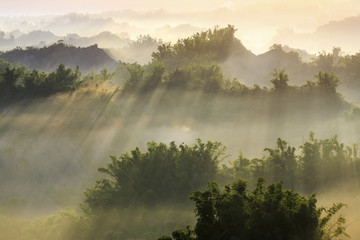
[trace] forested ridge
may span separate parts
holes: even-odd
[[[175,44],[158,42],[158,50],[152,53],[152,61],[143,65],[132,63],[119,62],[112,78],[112,84],[125,88],[133,88],[136,84],[138,89],[152,89],[159,86],[180,86],[192,89],[203,89],[207,92],[214,91],[221,89],[236,90],[255,87],[256,88],[271,87],[270,78],[275,69],[280,73],[283,69],[290,76],[283,81],[292,86],[313,87],[317,84],[311,84],[315,75],[321,76],[320,72],[329,74],[329,79],[321,84],[330,88],[336,88],[341,81],[343,92],[350,92],[358,88],[359,83],[357,70],[358,66],[358,54],[350,55],[344,55],[339,47],[334,48],[332,53],[321,52],[309,62],[302,61],[298,52],[287,50],[281,45],[273,45],[268,52],[257,56],[245,48],[239,39],[235,38],[234,34],[236,30],[232,25],[225,28],[218,28],[198,33],[188,38],[180,39]],[[4,73],[5,68],[15,69],[16,74],[10,78],[3,76],[1,81],[3,85],[15,84],[17,87],[26,89],[25,82],[22,78],[23,74],[30,75],[23,66],[12,66],[18,63],[33,64],[42,60],[47,66],[50,62],[54,66],[42,68],[31,64],[29,72],[38,68],[48,71],[55,68],[55,63],[62,60],[65,65],[72,66],[75,73],[76,64],[85,72],[89,72],[90,64],[96,66],[95,71],[99,71],[99,66],[107,67],[111,58],[95,46],[87,48],[76,48],[60,42],[50,46],[42,48],[15,49],[1,54],[2,58],[11,60],[12,64],[2,61],[0,70]],[[148,36],[143,36],[133,44],[137,48],[144,48],[158,41]],[[89,74],[68,83],[68,90],[78,87],[79,83],[89,78]],[[23,62],[18,56],[23,56],[30,61]],[[71,59],[71,64],[67,64],[69,55],[75,56]],[[39,82],[43,82],[44,78],[34,76]],[[53,89],[47,89],[43,92],[52,93]],[[57,60],[47,59],[47,55]],[[83,66],[85,60],[89,66]],[[63,85],[59,79],[57,84]],[[62,86],[57,89],[65,90]],[[110,65],[114,66],[115,60]]]

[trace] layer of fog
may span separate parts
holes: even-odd
[[[179,143],[193,144],[196,138],[221,142],[228,148],[227,153],[232,155],[226,161],[235,160],[240,149],[246,157],[261,157],[265,147],[275,147],[276,137],[281,137],[294,146],[300,146],[307,138],[309,131],[314,131],[319,139],[338,134],[340,140],[347,144],[360,143],[359,126],[354,122],[349,122],[340,116],[332,118],[326,117],[326,109],[322,112],[303,111],[295,113],[289,113],[280,118],[276,115],[276,105],[269,104],[267,112],[254,112],[251,108],[238,110],[238,104],[220,96],[202,103],[202,94],[194,95],[190,93],[182,96],[183,102],[179,102],[176,109],[164,109],[162,96],[163,92],[157,90],[147,103],[139,101],[133,96],[125,96],[99,93],[96,97],[81,92],[69,95],[61,95],[16,105],[5,109],[0,116],[0,131],[1,195],[1,201],[13,198],[27,199],[27,211],[46,213],[67,206],[77,207],[82,198],[82,192],[88,187],[92,186],[99,175],[96,169],[105,165],[109,159],[109,155],[117,156],[138,146],[144,150],[148,141],[166,142],[175,141]],[[221,109],[228,109],[230,114],[224,115]],[[198,109],[202,104],[205,109]],[[287,108],[291,110],[291,102]],[[196,105],[189,105],[189,101]],[[246,105],[246,101],[240,104]]]

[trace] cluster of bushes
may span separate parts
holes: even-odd
[[[170,44],[163,44],[158,47],[158,51],[152,54],[153,60],[163,62],[169,70],[174,70],[176,67],[180,67],[195,62],[203,62],[220,61],[224,60],[232,54],[239,52],[248,52],[239,40],[234,35],[236,30],[234,26],[230,25],[224,28],[216,28],[194,34],[193,36],[184,39],[180,39],[174,45]]]
[[[226,175],[231,175],[234,179],[238,178],[245,179],[254,184],[259,177],[265,177],[271,182],[284,181],[285,187],[308,193],[316,192],[327,187],[335,186],[349,180],[359,182],[360,179],[357,173],[360,171],[360,162],[359,149],[358,145],[346,146],[338,141],[337,135],[327,139],[316,139],[311,131],[308,142],[307,141],[297,149],[291,146],[285,141],[280,138],[277,141],[275,148],[265,148],[266,155],[260,158],[249,159],[241,155],[237,160],[233,162],[231,167],[225,167]]]
[[[199,140],[193,146],[189,146],[182,144],[178,146],[173,142],[168,146],[162,143],[158,144],[154,142],[148,143],[148,151],[143,153],[137,148],[129,154],[124,154],[119,157],[112,156],[111,161],[106,168],[100,168],[99,171],[105,173],[112,178],[98,180],[95,187],[85,192],[86,199],[85,204],[87,208],[92,211],[107,209],[121,206],[138,205],[138,204],[155,205],[160,203],[185,202],[189,193],[206,185],[209,180],[214,180],[219,172],[219,163],[224,152],[224,147],[219,143],[208,142],[204,143]]]
[[[81,87],[88,87],[89,85],[98,84],[112,78],[113,74],[108,72],[105,68],[98,74],[91,73],[83,77],[78,66],[75,70],[70,68],[66,68],[64,64],[60,64],[55,71],[48,73],[35,69],[31,70],[24,66],[15,66],[5,61],[1,60],[0,65],[0,92],[2,96],[13,97],[17,97],[26,95],[33,96],[48,96],[55,93],[73,91]]]
[[[209,183],[205,191],[194,191],[190,197],[195,202],[196,224],[194,230],[189,226],[184,229],[178,229],[172,233],[172,237],[168,236],[163,236],[158,240],[204,240],[233,239],[256,240],[260,239],[265,240],[282,239],[295,240],[299,239],[316,240],[328,240],[343,236],[347,237],[344,226],[345,220],[341,215],[335,223],[330,223],[331,217],[341,209],[345,205],[341,203],[335,204],[330,209],[320,208],[316,206],[317,201],[314,195],[308,197],[304,197],[291,190],[284,190],[281,183],[273,184],[266,186],[263,178],[260,178],[255,187],[250,193],[247,188],[247,183],[241,180],[237,181],[221,190],[216,183]],[[333,225],[330,231],[327,225]]]

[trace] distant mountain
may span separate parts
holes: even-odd
[[[24,34],[15,39],[15,42],[17,46],[36,46],[40,44],[52,43],[56,42],[62,38],[58,36],[49,31],[43,31],[37,30],[39,31],[33,31],[27,34]]]
[[[318,52],[322,50],[329,52],[331,51],[333,47],[340,47],[346,52],[350,52],[354,53],[360,51],[359,41],[360,43],[360,16],[354,16],[338,21],[332,21],[328,23],[317,28],[315,32],[311,33],[297,33],[290,29],[287,29],[279,31],[272,41],[274,43],[279,43],[285,45],[289,45],[298,48],[305,49],[312,52]]]
[[[19,32],[16,37],[12,32],[12,37],[0,38],[0,51],[4,51],[13,49],[17,47],[25,48],[29,46],[34,47],[42,47],[53,44],[61,40],[71,45],[81,47],[85,47],[96,44],[101,48],[121,48],[128,45],[131,41],[128,34],[124,33],[119,34],[115,34],[108,31],[105,31],[93,36],[87,37],[81,36],[77,34],[68,34],[65,36],[58,36],[49,31],[44,31],[36,30],[38,31],[33,31],[26,34]]]
[[[311,62],[316,56],[316,54],[311,54],[306,51],[306,50],[295,48],[290,47],[287,45],[285,45],[281,48],[286,52],[296,52],[302,60],[302,61],[307,62]]]
[[[47,47],[37,48],[29,47],[25,49],[21,49],[19,48],[0,54],[0,58],[15,64],[20,63],[27,65],[29,68],[40,69],[46,71],[52,71],[56,69],[58,65],[62,63],[69,67],[74,68],[78,65],[83,73],[87,73],[91,71],[98,71],[105,67],[112,71],[118,63],[108,55],[104,50],[99,48],[96,44],[85,48],[75,47],[60,42]]]
[[[76,34],[71,34],[67,35],[64,39],[64,42],[76,46],[83,47],[91,45],[96,44],[102,48],[121,48],[128,45],[131,41],[128,35],[124,33],[123,33],[120,38],[119,36],[108,31],[105,31],[90,37],[82,37]]]
[[[9,50],[10,50],[16,47],[24,47],[28,46],[41,47],[46,45],[44,44],[50,44],[55,43],[62,38],[53,34],[53,33],[49,31],[45,31],[37,30],[38,31],[33,31],[26,34],[22,33],[18,31],[14,31],[8,34],[9,36],[5,38],[0,39],[0,51]]]
[[[262,86],[272,87],[271,79],[274,77],[270,74],[276,69],[278,70],[285,69],[289,77],[290,83],[292,85],[301,85],[305,84],[306,80],[311,80],[316,72],[313,68],[308,65],[304,59],[305,58],[309,59],[312,56],[305,51],[300,49],[294,49],[287,46],[273,45],[268,51],[262,54],[255,55],[250,52],[244,52],[230,56],[225,62],[221,64],[227,74],[238,79],[242,83],[251,86],[255,84]]]
[[[119,23],[108,17],[104,18],[100,18],[92,15],[84,14],[70,13],[70,14],[58,16],[54,17],[47,25],[43,26],[42,29],[51,31],[61,35],[65,35],[70,32],[74,32],[79,33],[87,36],[94,35],[100,32],[105,31],[110,31],[119,33],[128,32],[138,32],[133,26],[126,22]]]

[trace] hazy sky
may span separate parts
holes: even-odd
[[[254,6],[255,8],[270,7],[279,9],[298,8],[299,11],[305,11],[310,7],[315,7],[321,9],[320,14],[342,14],[345,12],[355,14],[360,5],[360,1],[356,0],[224,0],[170,0],[131,0],[133,1],[125,0],[64,0],[60,1],[46,0],[0,0],[1,5],[0,12],[1,15],[18,15],[29,14],[33,15],[42,14],[61,14],[71,12],[93,13],[110,10],[123,9],[130,9],[145,10],[162,8],[171,10],[182,11],[190,11],[207,10],[222,7],[227,7],[235,9],[250,6]]]
[[[262,52],[268,49],[269,43],[279,30],[289,29],[299,33],[310,33],[315,31],[318,27],[331,21],[337,21],[348,17],[360,15],[360,0],[145,0],[63,0],[59,1],[49,0],[0,0],[0,16],[48,15],[55,15],[71,13],[89,13],[104,19],[113,18],[116,23],[126,22],[138,29],[143,34],[147,33],[153,34],[155,28],[160,28],[167,24],[174,26],[178,24],[190,24],[198,28],[208,28],[216,25],[225,26],[230,23],[238,28],[237,35],[247,47],[256,52]],[[43,22],[41,18],[34,18],[24,21],[23,17],[17,18],[10,17],[0,21],[0,30],[10,31],[16,29],[22,29],[28,27],[33,30],[40,29]],[[135,16],[124,13],[113,14],[106,11],[126,10],[125,9],[137,10]],[[44,30],[49,30],[57,34],[64,34],[49,27]],[[167,32],[161,39],[170,40]],[[161,13],[154,11],[160,9],[164,9]],[[118,30],[109,28],[104,30],[116,31]],[[57,30],[63,25],[59,22]],[[74,30],[64,29],[66,33]],[[18,25],[11,25],[16,20]],[[102,15],[96,13],[108,12]],[[180,37],[175,35],[174,39]]]

